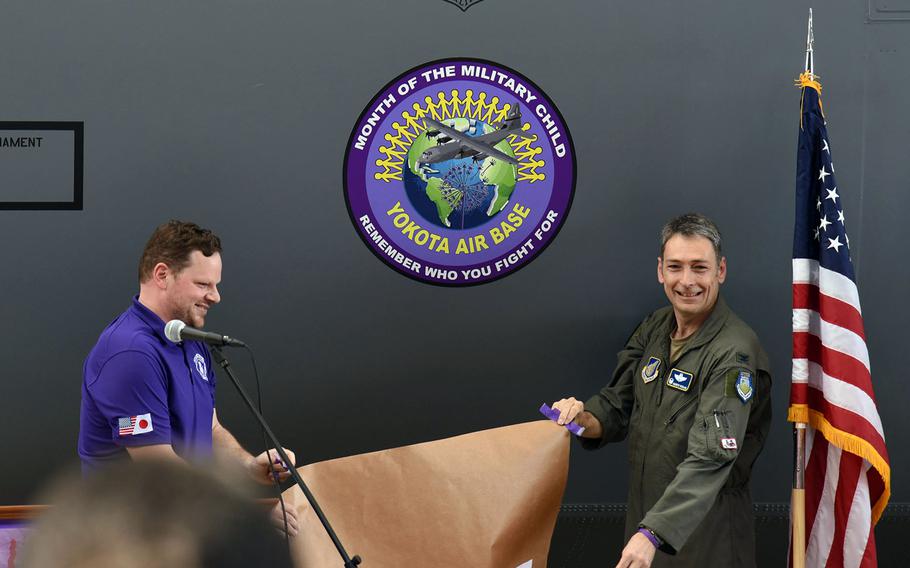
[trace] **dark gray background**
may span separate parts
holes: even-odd
[[[792,431],[785,420],[790,362],[790,270],[799,94],[792,81],[802,69],[808,2],[486,0],[464,13],[442,0],[264,2],[80,1],[70,2],[5,1],[0,11],[0,120],[77,120],[85,122],[84,211],[0,211],[0,272],[2,471],[0,504],[28,503],[56,470],[75,462],[82,361],[102,328],[124,308],[137,290],[136,261],[155,225],[172,217],[194,220],[219,232],[225,244],[223,303],[211,312],[207,327],[241,337],[254,346],[262,375],[265,410],[280,438],[307,463],[537,419],[537,406],[566,395],[588,396],[606,382],[621,344],[643,315],[666,302],[655,278],[657,229],[669,216],[694,209],[715,217],[724,233],[730,275],[723,289],[729,304],[756,329],[773,361],[775,422],[753,484],[757,502],[789,500]],[[559,237],[532,265],[496,283],[464,289],[434,287],[409,280],[379,262],[360,241],[345,209],[340,172],[347,138],[360,111],[384,84],[415,64],[454,55],[488,58],[527,75],[554,100],[570,128],[577,149],[578,181],[573,208]],[[909,265],[903,260],[908,184],[910,0],[853,1],[816,5],[817,66],[859,282],[878,398],[897,480],[893,501],[907,500],[901,483],[908,429],[905,361]],[[573,452],[566,503],[625,501],[625,446],[618,445],[596,453]],[[260,449],[261,440],[237,397],[222,379],[218,415],[250,449]],[[250,367],[240,352],[234,366],[252,385]]]

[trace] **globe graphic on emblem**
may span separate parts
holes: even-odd
[[[459,157],[435,163],[423,163],[420,158],[427,149],[445,144],[458,144],[440,135],[425,131],[415,138],[407,154],[407,166],[404,170],[404,183],[407,195],[411,203],[424,219],[437,226],[453,229],[469,229],[480,225],[490,220],[506,207],[516,186],[517,173],[516,166],[490,156],[476,156]],[[479,120],[464,118],[455,118],[440,122],[470,137],[478,137],[493,131],[493,127]],[[502,140],[493,147],[511,157],[516,156],[507,140]]]

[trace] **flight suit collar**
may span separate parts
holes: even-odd
[[[699,347],[711,341],[721,331],[729,316],[730,310],[722,297],[719,294],[716,303],[711,313],[685,347],[678,357],[681,358],[687,352],[692,349]],[[668,318],[665,334],[669,338],[676,328],[676,320],[675,315],[671,309],[670,319]]]

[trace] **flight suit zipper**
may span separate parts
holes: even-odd
[[[639,478],[643,479],[645,474],[648,451],[651,436],[656,424],[656,413],[650,413],[651,415],[648,430],[643,440],[643,445],[641,449],[643,453],[640,460],[640,467]],[[666,366],[663,370],[655,386],[657,387],[656,408],[661,406],[663,393],[666,387],[666,382],[669,376],[670,367]],[[662,349],[656,353],[662,361],[669,361],[669,340],[667,335],[663,335],[665,343]],[[639,498],[643,503],[644,495],[640,494]]]

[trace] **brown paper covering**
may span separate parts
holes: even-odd
[[[316,463],[299,470],[350,555],[361,555],[364,568],[434,567],[439,568],[515,568],[521,565],[544,568],[568,473],[569,433],[550,421],[536,421],[430,442]],[[295,564],[301,568],[343,567],[341,559],[298,486],[284,491],[285,504],[297,509],[301,533],[291,541]]]

